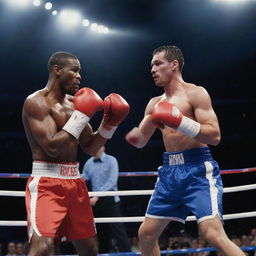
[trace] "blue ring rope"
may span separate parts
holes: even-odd
[[[192,253],[209,252],[213,252],[217,249],[209,247],[211,248],[203,248],[193,249],[195,248],[182,249],[166,250],[160,251],[161,255],[172,254],[179,254]],[[98,256],[134,256],[141,255],[141,253],[139,252],[117,252],[119,253],[114,253],[98,254]],[[243,246],[242,245],[241,250],[246,251],[256,251],[256,246]],[[64,256],[76,256],[74,255],[61,255]]]

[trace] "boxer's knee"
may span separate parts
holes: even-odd
[[[200,229],[201,232],[203,237],[212,245],[216,247],[217,247],[222,244],[227,240],[227,236],[219,219],[217,218],[215,218],[215,219],[207,221],[206,222],[201,224]]]
[[[220,232],[211,228],[208,229],[203,233],[202,234],[205,239],[206,240],[213,246],[217,247],[224,242],[226,238],[222,233],[223,232]]]
[[[152,232],[148,232],[150,231],[143,226],[145,225],[141,225],[139,229],[138,234],[139,240],[142,245],[142,243],[144,244],[153,243],[156,239],[153,233],[152,235]]]
[[[29,252],[29,256],[45,256],[50,255],[54,247],[54,243],[52,238],[41,237],[35,236],[33,235],[31,243]]]
[[[96,256],[98,253],[98,248],[97,244],[95,244],[91,245],[88,249],[88,253],[85,255]]]
[[[97,238],[95,237],[93,237],[88,239],[76,240],[72,241],[73,244],[79,256],[96,256],[98,253],[98,247]]]

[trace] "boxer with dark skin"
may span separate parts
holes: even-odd
[[[129,111],[129,104],[119,94],[111,94],[102,100],[98,94],[89,88],[80,88],[80,77],[81,64],[75,55],[65,52],[56,52],[50,58],[48,64],[49,77],[46,87],[28,96],[24,103],[22,117],[26,135],[32,152],[33,164],[32,174],[27,184],[26,195],[26,203],[28,219],[28,230],[30,241],[30,247],[29,256],[49,255],[53,247],[55,241],[64,237],[72,241],[77,252],[80,256],[91,255],[97,255],[98,249],[95,228],[87,190],[84,180],[80,178],[77,160],[78,145],[80,145],[83,151],[90,155],[94,155],[112,136],[116,128],[125,118]],[[104,109],[104,118],[98,130],[95,133],[89,123],[90,118],[100,109]],[[72,199],[72,207],[64,203]],[[66,200],[64,195],[68,194]],[[46,213],[41,213],[43,209]]]
[[[163,164],[159,169],[159,178],[156,184],[154,192],[149,202],[145,218],[139,230],[140,247],[143,256],[159,256],[158,238],[170,221],[178,221],[184,223],[190,211],[196,216],[200,232],[208,242],[224,255],[229,256],[244,256],[244,252],[227,237],[222,224],[222,195],[223,187],[217,163],[212,158],[208,145],[217,145],[220,141],[220,130],[218,120],[212,106],[210,96],[204,88],[184,81],[182,77],[182,71],[184,60],[181,50],[177,46],[167,45],[154,49],[151,65],[151,73],[156,85],[164,89],[164,93],[151,99],[146,108],[144,117],[139,126],[134,128],[126,135],[126,139],[129,143],[138,148],[144,147],[158,127],[161,131],[166,152],[163,157]]]

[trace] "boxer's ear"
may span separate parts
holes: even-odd
[[[58,65],[54,65],[53,70],[53,71],[57,76],[61,76],[60,75],[62,71],[62,67]]]
[[[171,69],[174,70],[178,70],[179,68],[179,64],[178,60],[174,60],[169,64],[171,65]]]

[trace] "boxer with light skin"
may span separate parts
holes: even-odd
[[[184,81],[182,77],[182,71],[184,60],[181,50],[175,46],[168,45],[160,47],[154,50],[151,65],[151,73],[156,85],[164,89],[164,93],[151,99],[146,108],[144,117],[139,126],[132,129],[126,136],[126,140],[132,145],[138,148],[143,148],[158,127],[161,131],[166,152],[163,157],[163,165],[158,169],[159,175],[154,192],[149,202],[145,218],[139,230],[140,247],[143,256],[159,256],[158,238],[170,221],[178,221],[185,223],[186,218],[191,211],[196,216],[199,229],[204,238],[213,246],[225,256],[239,256],[246,255],[227,237],[222,224],[222,197],[223,187],[219,171],[218,165],[212,158],[208,145],[216,146],[220,141],[221,135],[218,120],[212,106],[210,96],[204,88]]]
[[[103,101],[95,91],[87,87],[80,89],[80,63],[76,56],[66,52],[55,52],[48,61],[49,78],[46,87],[28,96],[23,105],[22,117],[26,134],[32,153],[33,163],[32,174],[27,183],[26,192],[26,203],[28,227],[28,233],[30,241],[30,247],[29,256],[39,256],[49,255],[55,242],[59,241],[63,238],[72,241],[77,252],[80,256],[97,255],[98,249],[92,211],[87,189],[84,180],[80,177],[77,159],[78,144],[88,155],[93,155],[111,138],[119,124],[124,120],[129,111],[129,105],[120,95],[113,93],[106,97]],[[88,122],[97,111],[104,109],[104,115],[101,125],[95,133]]]

